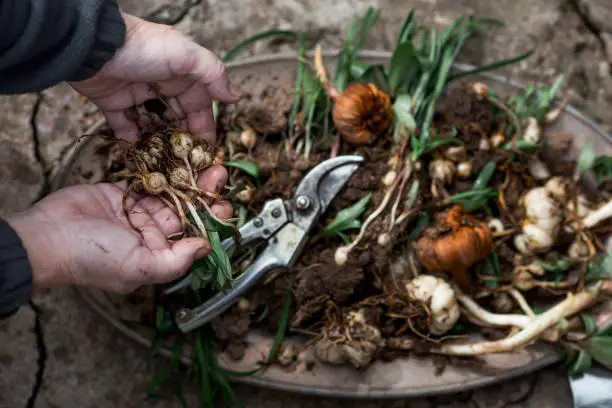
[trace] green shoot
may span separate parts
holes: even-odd
[[[260,169],[258,165],[254,162],[246,161],[228,161],[224,162],[224,166],[236,168],[248,174],[254,178],[259,180],[260,174]]]
[[[559,75],[550,87],[543,87],[529,86],[516,92],[507,99],[506,103],[507,107],[513,111],[517,115],[520,120],[530,117],[534,117],[539,123],[544,123],[545,117],[556,97],[563,83],[564,75]],[[509,129],[509,134],[515,130]]]
[[[603,155],[595,158],[593,165],[593,169],[597,177],[598,183],[612,179],[612,156],[607,155]]]
[[[339,211],[335,218],[322,230],[323,235],[336,235],[348,230],[361,228],[362,222],[358,219],[365,211],[366,209],[372,194],[370,193],[351,206]]]
[[[461,204],[468,213],[487,206],[489,200],[498,198],[498,191],[495,189],[487,186],[494,173],[496,166],[496,162],[489,162],[483,169],[475,181],[471,189],[467,191],[448,197],[445,201]]]
[[[334,83],[339,92],[342,92],[349,83],[354,79],[352,75],[352,67],[357,61],[358,54],[369,31],[376,23],[380,16],[380,11],[372,8],[369,8],[365,15],[350,24],[342,51],[338,54]],[[357,71],[364,73],[368,68]]]
[[[612,279],[612,250],[607,253],[600,254],[595,258],[588,263],[585,275],[585,279],[590,280],[607,280]]]
[[[234,245],[227,250],[223,247],[222,243],[226,238],[235,237],[236,231],[234,225],[227,225],[219,222],[205,212],[200,211],[199,214],[209,234],[209,240],[211,247],[211,251],[209,255],[204,258],[197,261],[191,266],[192,278],[191,286],[193,290],[197,290],[210,283],[217,288],[224,291],[230,288],[233,281],[232,274],[232,268],[230,259],[233,251]]]
[[[486,276],[496,277],[501,276],[501,271],[497,254],[495,252],[491,252],[487,257],[484,262],[486,274],[485,272]],[[499,286],[499,282],[494,279],[484,279],[484,283],[487,288],[491,289],[495,289]]]
[[[289,289],[286,296],[280,320],[277,329],[273,345],[271,349],[266,362],[269,364],[275,359],[278,352],[278,350],[284,339],[286,330],[288,324],[289,316],[291,308],[292,300],[292,293],[291,289]]]

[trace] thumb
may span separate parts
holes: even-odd
[[[214,53],[196,43],[192,43],[192,58],[194,58],[192,68],[189,75],[196,81],[203,84],[212,98],[224,103],[235,103],[240,99],[240,95],[234,94],[231,89],[229,77],[224,64]]]
[[[153,250],[150,265],[147,269],[155,283],[166,283],[174,280],[184,275],[189,269],[195,260],[200,259],[208,255],[211,249],[209,242],[200,238],[185,238],[172,244],[171,248],[155,250]]]

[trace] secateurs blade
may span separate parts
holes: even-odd
[[[180,309],[175,316],[176,324],[182,332],[189,332],[207,323],[225,311],[257,285],[271,270],[293,266],[309,237],[310,232],[320,219],[332,201],[363,162],[363,157],[356,155],[334,157],[320,163],[308,172],[296,189],[292,199],[284,200],[280,198],[267,201],[258,215],[242,226],[239,230],[241,236],[240,243],[241,247],[267,240],[267,246],[248,268],[235,280],[232,288],[224,293],[219,293],[204,303],[193,309]],[[190,285],[192,275],[190,274],[176,284],[165,290],[164,294],[174,293]],[[231,237],[222,242],[226,250],[235,243]]]

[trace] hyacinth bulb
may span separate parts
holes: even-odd
[[[336,128],[345,141],[354,145],[364,145],[385,132],[391,124],[393,117],[392,103],[389,96],[372,84],[354,83],[348,87],[336,98],[332,112],[333,120]]]

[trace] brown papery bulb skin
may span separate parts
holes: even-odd
[[[375,137],[385,132],[388,128],[393,118],[393,111],[390,97],[384,92],[372,84],[354,83],[345,89],[334,102],[332,113],[334,124],[341,136],[349,143],[355,145],[364,145],[370,142]]]
[[[465,214],[462,206],[456,205],[440,218],[434,226],[427,229],[418,240],[416,245],[418,258],[421,265],[430,272],[446,272],[450,274],[453,281],[465,292],[471,292],[475,286],[469,271],[470,267],[486,258],[494,249],[492,233],[487,224],[470,215]]]

